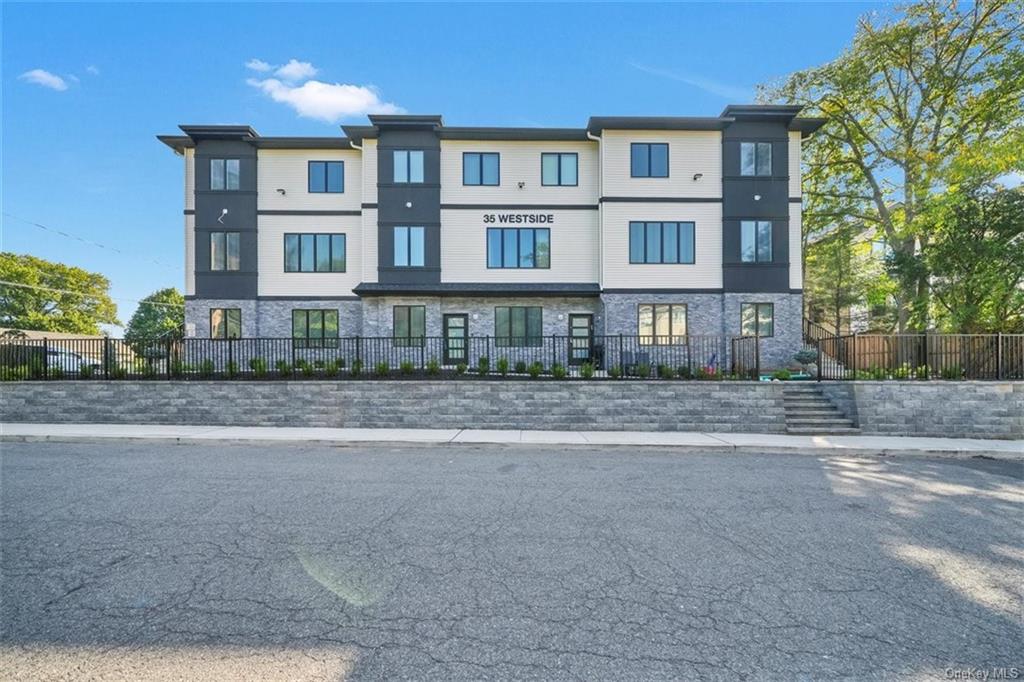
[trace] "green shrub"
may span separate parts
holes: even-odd
[[[942,378],[946,380],[958,380],[962,378],[961,368],[958,366],[951,366],[949,367],[944,367],[941,372]]]
[[[501,357],[497,362],[496,366],[499,373],[503,377],[507,376],[509,369],[509,362],[507,358]]]
[[[593,364],[586,362],[580,366],[580,376],[584,379],[590,379],[593,377],[595,369]]]
[[[567,375],[566,368],[560,363],[554,363],[551,368],[551,372],[554,378],[560,380],[565,379]]]
[[[885,368],[881,367],[874,366],[868,369],[870,375],[872,379],[877,380],[884,380],[888,378],[888,374]]]
[[[489,361],[489,357],[485,356],[481,356],[478,360],[478,364],[477,369],[479,375],[483,376],[489,373],[490,365]]]
[[[28,366],[26,365],[12,366],[0,366],[0,380],[5,381],[16,381],[28,379],[30,375]]]
[[[285,360],[282,359],[275,362],[275,367],[279,373],[283,376],[290,375],[292,372],[292,368],[290,364]]]
[[[115,363],[110,366],[109,371],[109,375],[112,379],[119,380],[127,378],[127,369],[124,367],[116,363]]]
[[[777,380],[783,381],[787,381],[791,379],[791,373],[788,369],[779,369],[773,372],[772,377]]]
[[[636,366],[636,371],[635,369],[636,376],[644,378],[649,378],[651,374],[652,369],[650,364],[646,363],[641,363]]]
[[[338,376],[340,367],[338,362],[335,359],[326,363],[324,367],[324,373],[326,377],[331,378]]]
[[[539,377],[543,371],[543,365],[539,362],[534,361],[527,368],[527,372],[531,378],[535,379]]]
[[[621,366],[617,365],[613,365],[613,366],[609,368],[608,372],[610,377],[614,379],[620,379],[622,376],[622,370]]]
[[[79,371],[80,378],[85,379],[90,379],[93,375],[94,371],[94,367],[91,365],[82,365]],[[174,371],[174,364],[172,364],[172,374]],[[180,366],[180,361],[176,361],[179,366]]]
[[[680,379],[684,379],[688,380],[693,378],[692,367],[684,365],[677,368],[677,374]]]
[[[46,373],[46,367],[42,359],[35,357],[29,361],[28,366],[29,373],[32,378],[37,379],[43,378]]]
[[[209,378],[213,376],[215,369],[213,361],[209,359],[205,359],[199,363],[198,370],[199,373],[202,378]]]
[[[352,364],[350,372],[352,377],[358,377],[362,373],[363,367],[363,362],[359,359],[355,359]]]
[[[516,373],[521,374],[526,373],[527,368],[527,364],[523,361],[516,361],[514,369]]]
[[[722,378],[720,372],[716,369],[703,367],[699,367],[695,375],[697,380],[719,380]]]
[[[893,375],[893,379],[904,380],[909,379],[911,372],[911,368],[909,363],[903,363],[901,366],[894,370]]]
[[[325,363],[323,359],[316,359],[313,364],[315,368],[322,369],[325,365]]]
[[[389,374],[390,370],[390,366],[386,361],[382,361],[377,363],[374,368],[375,374],[379,377],[385,377]]]
[[[915,378],[919,380],[928,380],[930,375],[930,369],[928,365],[922,365],[915,368],[914,373]]]
[[[313,377],[315,373],[315,367],[309,363],[301,360],[298,364],[302,373],[304,377],[309,378]]]
[[[257,357],[250,359],[249,366],[256,378],[261,378],[265,376],[267,372],[267,363],[265,359]]]
[[[335,360],[335,363],[339,369],[344,368],[345,368],[346,364],[346,360],[340,357]]]
[[[226,362],[225,371],[226,375],[229,379],[237,376],[239,372],[239,368],[237,362],[233,361]]]
[[[794,359],[798,364],[805,365],[817,362],[817,352],[814,350],[808,349],[804,349],[794,354]]]
[[[156,367],[150,362],[146,362],[141,369],[141,374],[143,378],[150,379],[156,377],[157,373]]]
[[[873,376],[871,372],[867,370],[857,370],[854,374],[854,379],[859,380],[870,380]]]
[[[675,376],[675,372],[670,366],[663,364],[659,364],[657,367],[657,373],[660,379],[671,379]]]
[[[414,364],[410,361],[402,361],[399,366],[400,372],[404,375],[411,375],[414,370]]]
[[[467,364],[463,362],[459,362],[456,366],[455,370],[457,375],[461,375],[465,374],[468,368]]]
[[[50,379],[55,379],[59,380],[64,378],[64,374],[63,370],[59,365],[54,367],[50,368],[49,375]]]
[[[426,364],[426,374],[430,376],[437,376],[440,372],[440,366],[436,358],[431,358]]]

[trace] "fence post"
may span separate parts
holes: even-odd
[[[103,370],[105,379],[109,379],[109,336],[105,335],[103,345]]]
[[[997,335],[997,379],[1002,381],[1003,377],[1003,336],[1000,331]]]
[[[624,376],[625,372],[625,368],[623,360],[623,335],[620,333],[618,336],[618,341],[619,351],[617,361],[617,365],[619,366],[620,376]]]
[[[822,360],[823,354],[822,356],[821,340],[819,339],[816,343],[817,358],[816,362],[817,366],[817,381],[820,382],[821,381],[823,369]]]
[[[551,362],[549,367],[553,367],[557,361],[557,356],[556,337],[553,333],[551,336]]]
[[[855,332],[852,338],[852,362],[853,368],[852,379],[857,380],[857,374],[858,365],[857,361],[858,357],[857,352],[857,333]]]
[[[755,370],[754,381],[760,381],[760,341],[759,328],[755,328]]]
[[[49,378],[49,363],[48,344],[48,340],[45,336],[43,339],[43,360],[44,378]]]
[[[172,379],[171,362],[172,362],[171,355],[172,343],[170,337],[168,337],[165,343],[166,343],[166,375],[168,380]]]

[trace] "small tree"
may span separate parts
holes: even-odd
[[[142,341],[164,338],[176,339],[181,337],[184,323],[184,297],[176,288],[165,288],[151,294],[143,299],[129,321],[125,331],[125,340],[134,345]]]

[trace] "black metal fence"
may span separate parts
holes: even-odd
[[[817,342],[819,379],[824,380],[928,380],[932,379],[1024,380],[1024,334],[856,334],[821,338]]]
[[[195,338],[129,342],[121,339],[13,339],[0,341],[0,379],[11,380],[75,378],[80,379],[161,379],[377,376],[470,375],[636,378],[755,379],[760,375],[760,341],[756,337],[607,335],[603,336],[465,337],[350,337],[323,339],[264,338],[217,339]]]

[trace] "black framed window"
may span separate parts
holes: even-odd
[[[397,347],[422,347],[425,343],[425,306],[393,306],[393,345]]]
[[[337,310],[312,309],[292,309],[292,333],[293,343],[296,348],[334,348],[338,347],[339,325],[339,314]]]
[[[638,333],[640,345],[668,345],[684,343],[687,333],[687,306],[683,304],[639,304],[638,309]]]
[[[344,161],[308,161],[308,193],[344,193]]]
[[[770,176],[772,172],[772,146],[770,142],[740,142],[740,175],[745,176]]]
[[[463,185],[497,186],[500,184],[500,157],[498,153],[464,152],[463,157]]]
[[[648,222],[630,221],[629,226],[629,262],[633,264],[693,264],[695,260],[695,224],[691,222]]]
[[[285,272],[332,272],[337,273],[346,271],[346,235],[342,233],[286,233],[284,237]]]
[[[748,263],[765,263],[773,261],[773,250],[772,246],[773,234],[773,225],[771,221],[753,220],[742,220],[740,224],[740,250],[741,262]]]
[[[487,268],[509,268],[542,269],[550,268],[550,230],[546,228],[487,228]]]
[[[541,153],[542,181],[542,186],[576,186],[578,182],[578,153]]]
[[[236,308],[215,308],[210,310],[210,338],[217,339],[240,338],[242,329],[241,326],[241,310]]]
[[[774,305],[770,303],[741,303],[741,336],[753,336],[772,337],[774,333]]]
[[[543,343],[542,308],[538,306],[501,306],[495,308],[495,343],[497,347],[541,347]]]
[[[425,263],[425,227],[395,226],[393,230],[393,244],[394,260],[393,265],[397,267],[423,267]]]
[[[424,183],[424,152],[421,150],[395,150],[393,153],[393,181],[396,183]]]
[[[240,190],[240,159],[210,159],[210,190]]]
[[[669,151],[667,143],[631,143],[631,177],[641,177],[664,178],[669,177]]]
[[[240,232],[221,232],[210,232],[210,271],[240,271]]]

